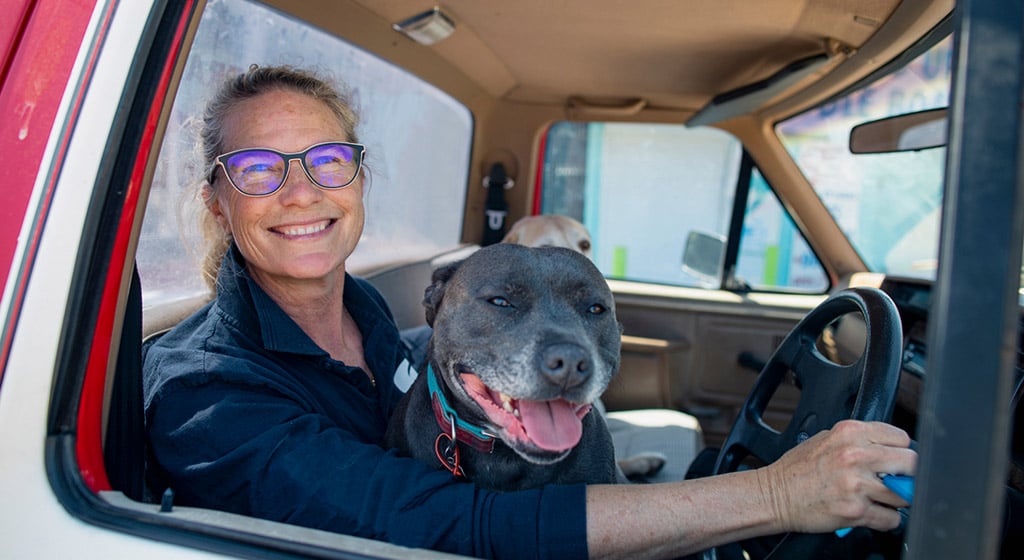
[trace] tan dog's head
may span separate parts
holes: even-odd
[[[591,240],[589,233],[583,224],[571,218],[560,215],[538,215],[525,217],[517,221],[501,242],[523,245],[531,247],[543,247],[547,246],[568,248],[583,254],[592,259]]]

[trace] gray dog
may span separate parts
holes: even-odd
[[[499,243],[482,249],[463,261],[436,270],[425,295],[426,318],[434,330],[427,349],[427,364],[407,393],[391,421],[385,443],[405,454],[473,480],[482,487],[502,491],[539,487],[548,483],[608,483],[625,481],[615,463],[612,442],[601,415],[590,412],[591,405],[603,392],[619,367],[621,330],[615,316],[613,297],[603,277],[591,261],[579,253],[561,248],[533,248]]]

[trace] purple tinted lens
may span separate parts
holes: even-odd
[[[265,195],[276,191],[281,185],[286,173],[286,163],[282,156],[274,152],[262,150],[247,150],[235,154],[228,158],[225,164],[228,175],[233,184],[243,192],[252,195]]]
[[[353,182],[359,166],[357,150],[351,146],[335,143],[315,147],[306,154],[304,163],[310,175],[315,182],[324,187],[341,187]]]

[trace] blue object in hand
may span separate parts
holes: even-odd
[[[901,475],[881,474],[880,477],[884,485],[908,503],[912,502],[915,482],[913,476],[905,475]],[[834,533],[840,538],[844,537],[852,531],[852,527],[837,529]]]
[[[896,475],[884,474],[881,481],[893,492],[909,503],[913,501],[914,487],[915,482],[913,476],[905,475]]]

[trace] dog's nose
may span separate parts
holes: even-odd
[[[587,354],[582,347],[572,344],[551,344],[544,349],[540,357],[540,370],[554,385],[567,389],[582,384],[589,376],[591,368]]]

